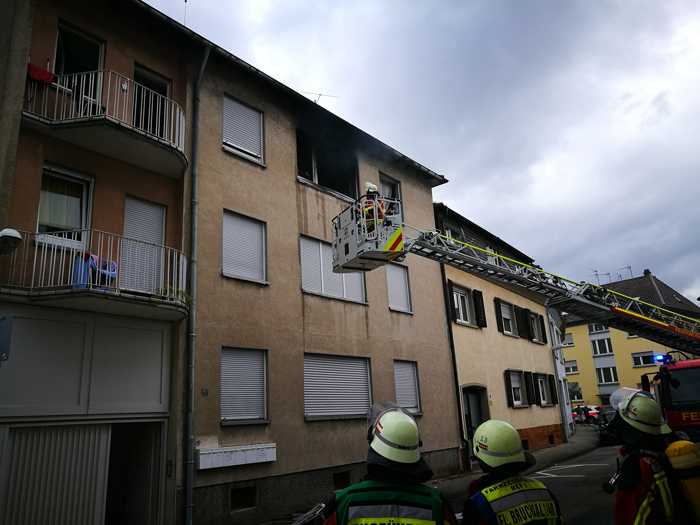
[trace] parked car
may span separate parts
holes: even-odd
[[[615,432],[611,431],[608,426],[615,416],[616,410],[609,406],[600,408],[596,424],[597,424],[599,433],[599,446],[616,445],[621,444]]]

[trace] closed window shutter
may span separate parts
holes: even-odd
[[[343,288],[343,274],[333,272],[332,256],[332,246],[325,243],[320,243],[321,247],[322,274],[323,278],[323,293],[335,297],[344,297]]]
[[[243,104],[229,97],[224,97],[223,128],[223,142],[257,159],[262,160],[263,155],[262,118],[262,113]]]
[[[359,302],[364,302],[365,300],[364,278],[362,273],[357,272],[355,273],[347,273],[341,274],[344,280],[345,290],[345,298]]]
[[[554,405],[558,404],[557,385],[557,378],[551,374],[547,376],[549,386],[551,401]]]
[[[265,281],[265,227],[264,223],[225,211],[223,227],[223,273],[228,276],[248,279],[261,282]]]
[[[371,401],[369,375],[369,360],[362,358],[306,354],[304,358],[304,415],[312,417],[335,416],[362,416],[367,414]]]
[[[503,321],[501,309],[501,300],[498,298],[494,298],[495,309],[497,325],[497,328],[499,332],[503,333]]]
[[[234,349],[225,349],[221,351],[220,374],[220,416],[222,420],[266,419],[266,408],[265,393],[266,389],[265,370],[265,352],[260,350]]]
[[[401,311],[407,312],[411,312],[411,307],[408,278],[408,271],[406,267],[391,264],[386,267],[387,282],[390,308]]]
[[[541,342],[546,344],[548,341],[547,337],[546,324],[543,316],[542,315],[538,315],[542,336]]]
[[[507,370],[504,373],[504,380],[506,391],[506,399],[508,407],[513,407],[514,405],[512,394],[511,371]]]
[[[527,394],[527,403],[523,403],[528,405],[536,403],[538,398],[535,393],[535,388],[533,374],[530,372],[526,372],[523,374],[524,378],[525,386]]]
[[[517,332],[520,337],[526,339],[532,339],[529,320],[530,312],[528,309],[521,308],[517,306],[514,306],[517,328]]]
[[[459,317],[458,308],[458,298],[455,292],[456,292],[453,281],[448,281],[448,290],[450,301],[450,312],[452,321],[456,321]]]
[[[165,286],[163,273],[165,256],[163,247],[166,212],[165,206],[127,197],[124,204],[124,215],[123,238],[121,244],[120,286],[126,289],[152,293],[156,293]]]
[[[301,263],[302,285],[302,289],[306,291],[322,294],[321,256],[319,242],[305,237],[300,237],[300,244]]]
[[[417,371],[417,366],[415,362],[403,361],[394,361],[394,372],[396,399],[397,404],[401,407],[413,412],[420,412]]]
[[[483,328],[487,326],[484,304],[483,296],[482,292],[477,290],[473,290],[472,295],[474,304],[475,314],[476,325]]]

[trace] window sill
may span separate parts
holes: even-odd
[[[615,385],[619,385],[619,381],[614,381],[616,382],[602,383],[597,383],[598,386],[606,386]]]
[[[575,372],[565,372],[565,375],[569,376],[570,375],[577,375],[581,372],[577,371]]]
[[[639,368],[654,367],[658,366],[657,364],[653,363],[651,364],[633,365],[633,368]]]
[[[593,354],[593,356],[594,358],[599,357],[613,356],[614,354],[614,352],[610,352],[610,353],[597,354]]]
[[[346,298],[334,296],[329,295],[317,292],[306,290],[302,288],[302,293],[305,294],[321,298],[349,303],[364,306],[368,306],[368,303],[365,301],[358,301]]]
[[[477,329],[482,328],[477,325],[476,324],[460,320],[455,320],[454,323],[458,325],[470,328],[471,328]]]
[[[300,183],[308,186],[319,191],[327,194],[345,202],[351,204],[355,202],[355,199],[342,193],[327,187],[318,184],[312,181],[301,176],[297,175],[297,181]]]
[[[546,342],[535,339],[530,340],[532,343],[537,344],[543,346],[547,344]]]
[[[247,161],[259,167],[263,168],[267,168],[266,163],[262,160],[258,159],[243,152],[238,150],[224,143],[222,145],[222,150],[227,153],[234,155],[239,158],[243,160]]]
[[[552,403],[547,403],[543,404],[539,404],[540,408],[550,408],[556,406]]]
[[[403,310],[395,308],[392,308],[390,305],[389,307],[389,311],[392,312],[407,315],[413,316],[414,314],[414,312],[410,310]]]
[[[311,416],[305,415],[303,419],[307,422],[332,421],[355,420],[366,420],[367,416],[366,414],[356,415],[337,415]]]
[[[235,420],[230,419],[230,420],[220,420],[220,426],[224,427],[241,426],[262,425],[266,425],[270,423],[270,419],[262,419],[240,420]]]
[[[85,242],[82,240],[70,239],[53,235],[49,233],[37,233],[34,242],[39,245],[54,246],[77,251],[85,251]],[[78,231],[84,231],[83,229]]]
[[[517,409],[525,409],[530,408],[530,405],[526,404],[527,405],[514,405],[511,407],[508,408]]]
[[[514,338],[519,339],[519,336],[516,334],[503,331],[504,332],[500,332],[505,336]]]
[[[223,278],[229,279],[257,285],[262,286],[268,286],[270,285],[269,281],[260,281],[244,277],[227,274],[222,271],[221,274]]]

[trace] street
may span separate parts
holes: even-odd
[[[599,525],[613,524],[613,505],[614,497],[604,492],[600,486],[615,472],[618,447],[611,447],[602,447],[578,457],[535,472],[530,477],[541,480],[556,496],[567,524],[575,525],[595,523]],[[460,514],[462,509],[462,501],[454,500],[450,502],[455,510]]]

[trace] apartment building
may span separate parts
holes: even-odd
[[[16,70],[7,72],[7,82],[21,81],[5,89],[21,94],[6,114],[17,126],[3,125],[0,140],[8,153],[3,174],[3,226],[19,231],[22,239],[12,252],[4,243],[0,266],[0,523],[174,523],[177,515],[176,492],[181,422],[183,320],[188,312],[186,288],[187,258],[183,252],[183,197],[189,157],[187,119],[188,70],[187,41],[180,32],[152,16],[137,2],[105,2],[38,0],[16,8],[13,31],[28,40]]]
[[[654,356],[666,353],[672,349],[633,334],[598,323],[591,324],[574,318],[567,322],[564,345],[565,363],[571,399],[574,405],[591,405],[608,404],[611,393],[621,387],[641,388],[641,375],[655,372],[658,366]],[[645,301],[690,317],[700,318],[700,309],[689,300],[655,276],[648,270],[644,270],[642,276],[610,283],[606,287],[630,297],[638,297]]]
[[[367,181],[376,184],[384,194],[402,198],[406,221],[419,228],[434,228],[431,189],[447,180],[232,56],[214,52],[209,59],[201,86],[199,193],[197,384],[196,434],[198,454],[195,496],[195,523],[217,523],[232,517],[235,523],[258,523],[269,517],[313,506],[332,490],[362,479],[367,448],[367,411],[372,402],[393,401],[417,415],[425,455],[436,474],[455,473],[459,468],[458,416],[439,264],[415,256],[369,273],[332,273],[331,219],[356,198]]]
[[[559,404],[562,397],[554,363],[548,314],[541,298],[525,289],[491,280],[448,266],[444,266],[443,282],[449,307],[449,323],[460,394],[463,439],[470,443],[477,425],[490,418],[507,420],[518,429],[525,447],[531,450],[561,443],[565,438]],[[435,205],[436,225],[450,238],[488,249],[494,253],[493,261],[503,255],[532,265],[532,259],[498,237],[465,218],[439,202]]]

